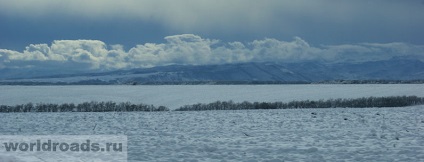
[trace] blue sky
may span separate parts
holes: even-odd
[[[95,0],[0,0],[0,68],[57,68],[58,64],[64,64],[66,68],[81,68],[89,70],[110,70],[126,68],[147,67],[174,64],[212,64],[257,61],[309,61],[313,60],[334,62],[379,60],[406,56],[421,59],[424,54],[424,0],[244,0]]]

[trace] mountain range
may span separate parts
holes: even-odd
[[[64,74],[58,74],[46,76],[40,71],[21,71],[18,73],[8,69],[4,69],[0,70],[0,83],[13,83],[17,84],[22,83],[34,83],[55,84],[59,83],[66,84],[140,84],[200,82],[204,83],[225,82],[283,82],[287,83],[304,82],[318,82],[334,80],[424,80],[424,62],[419,60],[409,59],[394,58],[389,60],[354,63],[330,63],[308,62],[284,63],[273,63],[269,62],[259,63],[244,63],[232,64],[210,65],[173,65],[147,68],[143,68],[92,73]]]

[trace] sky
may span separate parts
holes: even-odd
[[[359,62],[389,59],[395,57],[406,57],[424,60],[424,0],[216,0],[59,0],[0,0],[0,69],[49,69],[106,71],[111,70],[160,66],[173,64],[194,65],[251,62],[288,62],[311,61],[340,62]]]

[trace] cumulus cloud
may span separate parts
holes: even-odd
[[[225,64],[231,63],[254,62],[294,62],[311,61],[334,62],[356,62],[386,60],[395,57],[411,57],[423,59],[424,51],[424,45],[415,45],[404,43],[367,43],[353,44],[331,45],[316,47],[312,46],[300,37],[296,37],[289,41],[285,41],[269,38],[247,42],[222,42],[218,40],[203,38],[197,35],[188,34],[169,36],[165,37],[165,42],[157,44],[153,43],[147,43],[133,47],[126,51],[122,45],[110,45],[98,40],[57,40],[52,42],[51,45],[45,44],[32,44],[26,47],[22,52],[4,49],[0,49],[0,69],[9,68],[33,68],[68,71],[100,71],[149,67],[175,64],[188,65]]]

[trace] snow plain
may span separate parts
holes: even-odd
[[[371,108],[363,109],[355,108],[271,110],[205,111],[199,112],[157,112],[55,113],[0,113],[0,135],[128,135],[128,161],[292,161],[424,161],[424,106],[413,106],[402,108]],[[424,97],[424,85],[380,85],[216,85],[174,86],[0,86],[0,104],[8,105],[21,104],[29,102],[64,103],[76,103],[88,101],[108,101],[142,103],[167,106],[172,109],[187,104],[212,102],[217,100],[250,101],[272,101],[313,100],[335,98],[354,98],[372,96],[386,96],[413,95]],[[27,161],[28,159],[0,155],[0,161]],[[41,160],[35,157],[33,161]]]
[[[128,155],[129,161],[276,161],[418,161],[424,161],[424,106],[413,106],[415,107],[396,108],[342,109],[344,108],[326,109],[259,110],[217,111],[187,112],[172,112],[78,113],[20,113],[0,114],[1,123],[0,128],[0,135],[127,135],[129,144],[128,149]],[[19,162],[21,157],[3,157],[3,160],[11,159]],[[41,160],[35,157],[34,161]]]
[[[232,100],[236,102],[250,101],[253,102],[271,102],[280,101],[287,102],[295,100],[314,100],[336,98],[356,98],[374,96],[374,97],[389,96],[413,95],[424,97],[424,84],[376,84],[354,85],[342,85],[309,84],[305,85],[171,85],[149,86],[120,86],[116,85],[106,86],[12,86],[0,86],[0,104],[5,105],[25,104],[29,102],[36,103],[80,103],[88,101],[107,101],[140,103],[166,106],[173,110],[184,105],[200,103],[208,103],[218,101],[227,101]]]

